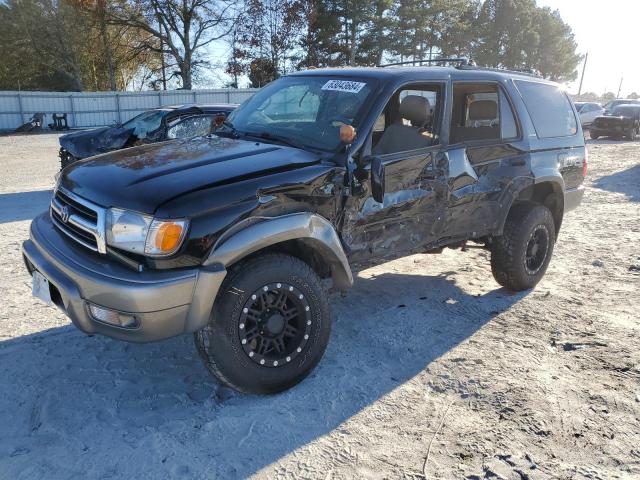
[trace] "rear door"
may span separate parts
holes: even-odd
[[[493,228],[501,208],[500,204],[505,190],[510,186],[512,179],[523,176],[530,177],[527,167],[526,139],[523,139],[521,126],[517,119],[512,101],[504,84],[496,82],[461,82],[453,82],[453,96],[447,156],[447,179],[448,195],[446,217],[441,236],[454,239],[480,236],[490,232]]]

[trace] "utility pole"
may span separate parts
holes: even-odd
[[[620,98],[621,89],[623,81],[623,77],[621,77],[621,78],[618,91],[616,98]]]
[[[579,88],[578,96],[582,95],[581,94],[583,83],[586,67],[588,59],[588,51],[585,55],[585,57],[582,72],[580,81]]]

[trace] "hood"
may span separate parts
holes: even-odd
[[[79,159],[85,158],[103,153],[112,150],[121,148],[125,146],[126,142],[130,139],[133,129],[120,127],[104,127],[95,129],[75,132],[63,136],[59,138],[60,145],[75,157]]]
[[[319,162],[320,156],[291,147],[211,136],[202,138],[164,142],[126,149],[102,155],[73,164],[61,172],[60,185],[76,194],[104,207],[114,206],[151,214],[162,204],[179,196],[193,191],[286,170],[291,170]]]

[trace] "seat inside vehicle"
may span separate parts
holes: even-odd
[[[373,149],[373,153],[381,155],[410,150],[428,147],[432,144],[432,137],[428,129],[431,122],[432,113],[430,102],[426,97],[417,95],[406,95],[400,103],[398,114],[395,121],[386,127],[380,139]]]
[[[497,88],[490,85],[472,85],[463,84],[454,86],[453,112],[450,133],[450,144],[465,142],[492,140],[499,139],[501,135],[498,96]]]

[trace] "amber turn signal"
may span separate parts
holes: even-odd
[[[177,251],[183,240],[185,235],[188,223],[186,220],[171,220],[165,221],[155,219],[149,229],[144,253],[148,254],[163,256],[169,255]]]
[[[180,240],[182,233],[182,228],[180,225],[173,223],[164,223],[159,229],[155,239],[156,248],[163,252],[171,251],[176,248]]]

